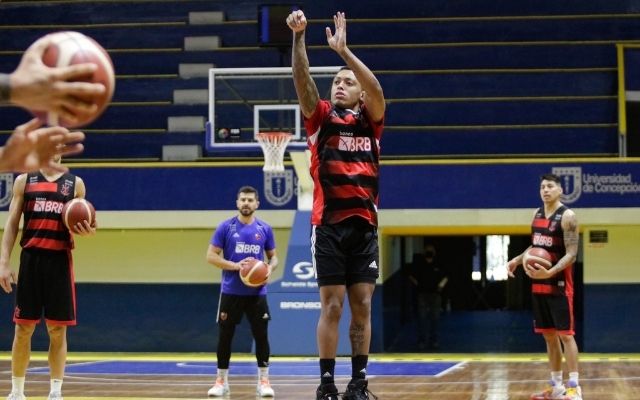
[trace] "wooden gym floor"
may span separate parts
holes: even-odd
[[[544,354],[493,355],[475,354],[386,354],[371,356],[369,371],[370,389],[379,399],[392,400],[482,400],[529,399],[530,394],[543,386],[549,374]],[[79,354],[70,354],[63,389],[64,399],[131,400],[164,399],[207,399],[206,393],[215,378],[215,354]],[[581,384],[585,399],[640,400],[640,354],[619,354],[615,355],[587,354],[581,356]],[[317,361],[313,358],[273,357],[271,365],[271,382],[278,400],[314,400],[317,383]],[[251,355],[239,355],[233,354],[230,374],[231,396],[227,399],[240,400],[255,399],[255,361]],[[27,377],[26,394],[29,400],[46,399],[49,383],[46,354],[34,353]],[[0,353],[0,398],[10,392],[10,353]],[[338,387],[341,391],[346,385],[350,371],[350,360],[339,359],[336,370]]]

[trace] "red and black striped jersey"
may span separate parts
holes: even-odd
[[[360,108],[360,112],[335,107],[328,100],[319,101],[311,118],[305,119],[305,125],[308,135],[307,141],[311,154],[310,172],[314,182],[312,225],[321,225],[334,224],[353,216],[361,217],[372,225],[377,226],[377,210],[379,190],[379,167],[380,145],[384,121],[372,121],[364,105]]]
[[[22,236],[20,243],[23,248],[33,248],[51,250],[66,250],[73,249],[74,245],[72,236],[62,222],[61,211],[64,204],[75,197],[75,188],[76,176],[66,173],[53,182],[48,181],[39,171],[27,175],[24,193],[23,213],[24,217]]]
[[[531,226],[532,236],[532,246],[543,248],[551,254],[553,265],[566,254],[566,250],[564,242],[564,234],[561,222],[563,215],[568,208],[562,204],[551,216],[545,217],[544,207],[539,208],[536,212]],[[568,295],[573,294],[573,264],[569,266],[551,278],[544,280],[536,280],[535,283],[544,283],[553,285],[564,289],[564,293]]]

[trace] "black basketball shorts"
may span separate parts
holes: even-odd
[[[537,294],[533,293],[532,306],[534,318],[534,330],[536,333],[555,332],[566,335],[575,335],[574,325],[573,302],[573,298],[565,295],[557,295]]]
[[[76,326],[76,309],[75,286],[71,251],[56,251],[26,248],[22,250],[20,258],[20,266],[16,294],[16,305],[13,318],[14,322],[20,324],[29,324],[38,323],[44,315],[46,324]]]
[[[259,295],[245,296],[223,293],[221,293],[218,308],[217,320],[218,324],[238,324],[242,319],[243,315],[246,315],[251,325],[262,322],[268,322],[271,318],[266,295]]]
[[[312,260],[314,267],[317,281],[319,286],[334,285],[344,285],[348,287],[356,283],[375,283],[379,275],[379,254],[377,228],[360,217],[352,217],[332,225],[321,225],[313,226],[311,241]]]

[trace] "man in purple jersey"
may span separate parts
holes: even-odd
[[[228,372],[232,341],[236,326],[245,314],[249,320],[256,347],[256,356],[258,367],[257,395],[261,397],[274,397],[274,392],[269,383],[268,370],[270,351],[268,336],[268,325],[270,314],[266,297],[267,290],[266,285],[259,287],[249,287],[242,282],[239,272],[251,259],[262,260],[265,253],[270,267],[269,275],[276,267],[278,262],[274,237],[271,226],[253,215],[260,204],[256,188],[244,186],[238,190],[236,205],[239,211],[238,215],[221,223],[215,231],[207,251],[207,262],[223,270],[220,298],[217,317],[220,332],[217,350],[217,378],[215,384],[208,392],[209,397],[229,396]]]

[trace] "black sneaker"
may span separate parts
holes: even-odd
[[[339,400],[337,388],[334,383],[330,383],[326,384],[322,384],[317,388],[316,395],[316,400]]]
[[[343,396],[343,400],[374,400],[379,399],[367,389],[368,383],[367,379],[357,379],[353,380],[348,384],[347,389]]]

